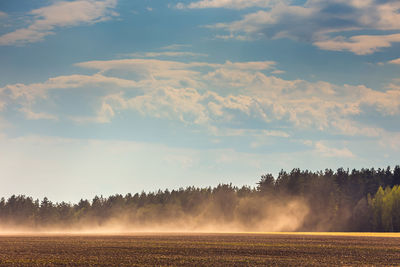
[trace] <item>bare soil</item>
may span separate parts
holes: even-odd
[[[275,266],[334,266],[347,265],[355,266],[359,265],[380,266],[400,266],[400,237],[352,236],[331,235],[283,234],[131,234],[127,235],[28,235],[0,236],[0,266],[7,266]]]

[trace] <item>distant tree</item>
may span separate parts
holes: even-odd
[[[39,201],[23,195],[13,195],[7,199],[0,198],[0,225],[39,227],[64,227],[90,223],[101,225],[115,218],[124,219],[127,224],[140,224],[191,221],[203,223],[230,223],[236,219],[250,229],[267,218],[271,210],[291,200],[307,205],[308,212],[302,221],[301,230],[369,231],[400,231],[400,168],[398,164],[393,170],[389,167],[376,169],[346,170],[340,168],[335,172],[330,169],[314,172],[295,168],[288,172],[281,170],[276,180],[271,173],[263,175],[255,187],[243,186],[239,188],[230,184],[220,184],[215,187],[198,188],[193,186],[170,191],[144,192],[124,195],[118,194],[107,197],[96,196],[90,201],[82,199],[76,204],[63,202],[53,203],[46,197]]]
[[[274,191],[275,187],[275,180],[272,174],[266,174],[261,176],[261,180],[257,183],[257,190],[264,194],[270,194]]]
[[[38,217],[40,225],[45,226],[51,225],[59,222],[58,219],[58,211],[55,205],[50,201],[49,201],[47,197],[44,197],[40,204],[40,207],[38,213]]]
[[[400,166],[398,165],[396,165],[393,172],[393,184],[391,185],[400,185]]]

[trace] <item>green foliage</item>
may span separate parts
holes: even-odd
[[[392,188],[388,187],[384,190],[380,187],[373,198],[369,197],[368,202],[371,211],[372,221],[372,226],[374,231],[400,231],[400,185],[396,185]]]

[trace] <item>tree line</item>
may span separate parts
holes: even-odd
[[[46,227],[59,229],[84,227],[88,225],[101,227],[117,222],[127,227],[154,227],[164,225],[174,226],[178,228],[186,226],[194,230],[205,225],[235,225],[235,229],[267,231],[277,230],[315,231],[400,231],[400,165],[393,168],[380,169],[369,168],[346,170],[340,167],[337,171],[329,170],[313,172],[296,168],[288,172],[282,170],[276,178],[271,174],[262,175],[256,186],[246,186],[238,187],[231,184],[220,184],[215,187],[198,188],[193,186],[170,191],[144,192],[124,195],[118,194],[107,197],[95,196],[92,200],[82,199],[76,204],[64,202],[55,203],[46,198],[40,200],[22,195],[13,195],[7,199],[0,198],[0,227],[7,228],[29,227],[31,229],[46,229]]]

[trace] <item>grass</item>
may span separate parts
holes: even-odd
[[[65,235],[56,234],[30,235],[8,235],[0,236],[0,265],[29,266],[63,266],[67,265],[84,266],[191,266],[257,266],[286,265],[297,266],[301,265],[318,266],[347,265],[400,265],[400,238],[398,234],[388,236],[374,233],[294,233],[274,233],[188,234],[172,233],[168,234],[152,233],[154,234],[86,235],[71,234]]]

